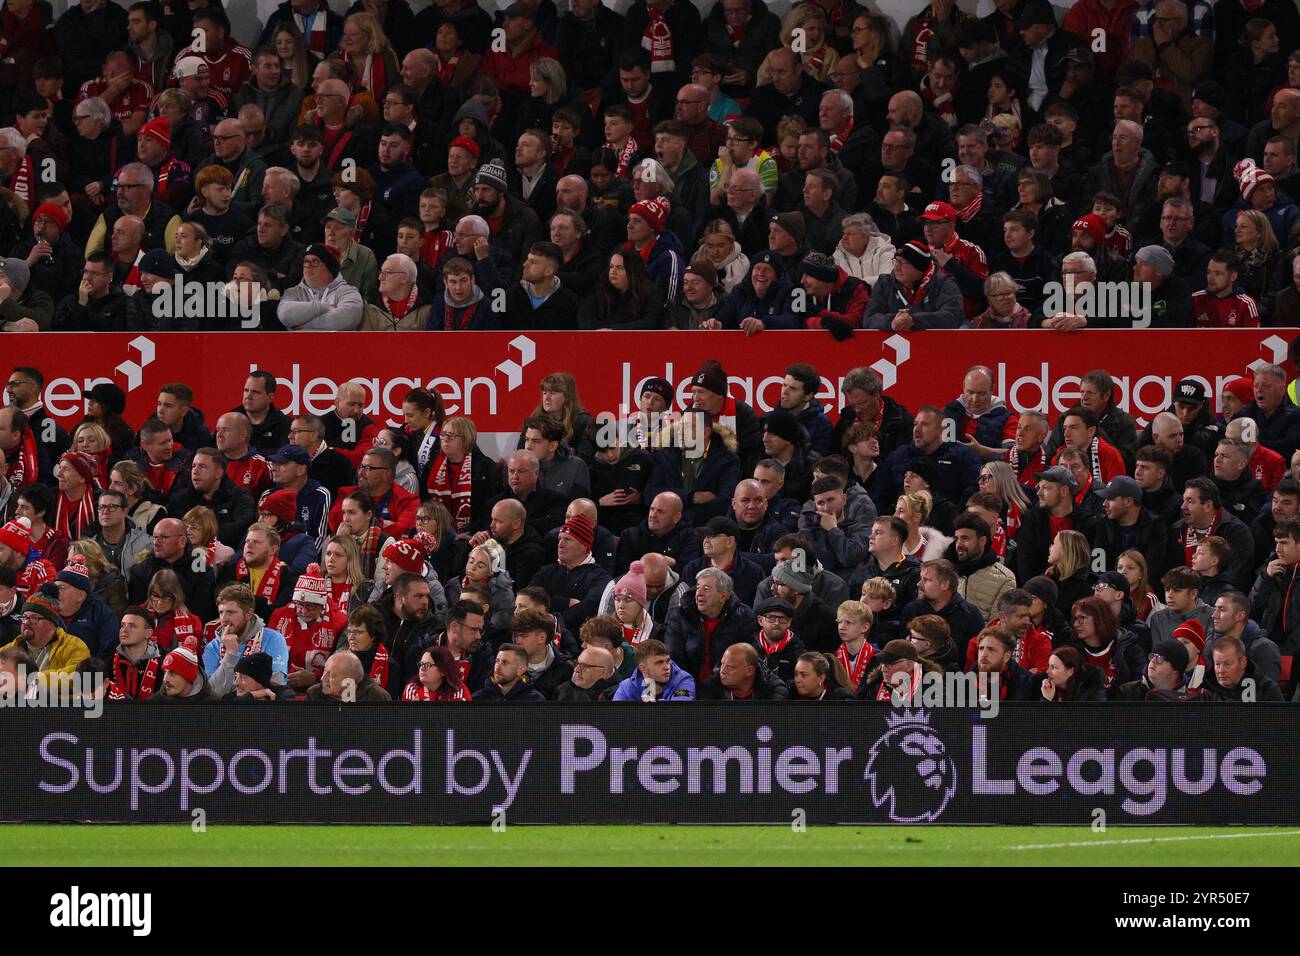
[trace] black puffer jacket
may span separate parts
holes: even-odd
[[[723,607],[711,637],[706,636],[702,623],[702,616],[695,602],[693,592],[683,595],[682,604],[669,612],[665,632],[665,643],[674,662],[693,676],[700,674],[707,656],[710,666],[710,676],[717,667],[726,648],[735,643],[754,644],[758,626],[752,609],[731,596]]]

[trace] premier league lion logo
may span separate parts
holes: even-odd
[[[878,808],[887,805],[888,818],[895,823],[933,822],[939,818],[956,791],[956,768],[942,741],[929,724],[929,719],[923,712],[904,710],[886,716],[888,730],[871,746],[863,777],[869,783],[873,805]]]

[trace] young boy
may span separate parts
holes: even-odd
[[[1187,567],[1176,567],[1166,572],[1161,582],[1165,592],[1166,607],[1151,614],[1148,619],[1151,632],[1152,645],[1174,638],[1173,631],[1183,622],[1194,617],[1208,634],[1213,627],[1211,606],[1200,600],[1202,577],[1197,571]]]
[[[1231,549],[1226,540],[1219,536],[1213,535],[1200,542],[1194,552],[1191,568],[1200,574],[1202,579],[1199,599],[1212,608],[1219,595],[1226,591],[1235,589],[1226,571],[1231,559]]]
[[[1103,247],[1113,252],[1125,260],[1129,259],[1133,241],[1132,235],[1123,225],[1119,224],[1120,208],[1120,200],[1113,193],[1099,192],[1094,195],[1092,212],[1105,220],[1107,230]]]
[[[884,578],[873,578],[865,582],[863,588],[864,601],[844,601],[837,610],[837,626],[841,643],[835,653],[835,659],[843,668],[848,680],[847,688],[855,693],[865,677],[877,649],[867,640],[874,624],[874,613],[865,598],[869,587],[878,594],[888,593],[888,601],[892,606],[894,590],[891,584]],[[875,603],[883,604],[885,600],[880,597],[873,597]],[[874,583],[882,584],[883,588]]]
[[[429,187],[422,191],[419,200],[420,253],[416,260],[433,267],[453,244],[454,234],[444,224],[447,217],[448,195],[446,190],[436,187]]]
[[[861,604],[865,606],[873,617],[868,623],[868,628],[871,632],[872,643],[881,648],[888,640],[905,638],[905,633],[897,617],[895,606],[897,602],[897,592],[893,584],[885,577],[873,577],[864,582],[861,589]]]
[[[582,119],[576,112],[567,108],[561,108],[554,113],[552,118],[551,155],[550,164],[557,177],[573,174],[585,177],[590,168],[591,158],[589,151],[576,143],[582,131]]]
[[[190,205],[189,220],[203,226],[211,240],[211,253],[218,262],[225,263],[235,243],[244,237],[254,227],[246,215],[232,209],[232,197],[233,177],[230,171],[218,164],[213,164],[200,171],[195,180],[196,194]]]
[[[621,177],[630,177],[636,162],[639,146],[632,135],[636,119],[629,107],[617,103],[606,111],[604,120],[605,148],[613,152],[616,162],[614,174]]]

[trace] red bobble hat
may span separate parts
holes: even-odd
[[[636,202],[630,208],[629,215],[636,215],[642,218],[657,233],[662,231],[670,211],[668,202],[660,197]]]
[[[195,652],[186,647],[177,647],[167,654],[163,662],[163,670],[175,673],[183,679],[192,684],[196,681],[199,671],[199,662]]]
[[[395,564],[405,572],[422,573],[425,561],[425,555],[417,543],[411,540],[391,541],[382,551],[382,558]]]

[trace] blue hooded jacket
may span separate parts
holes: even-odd
[[[674,662],[670,662],[671,670],[669,679],[659,695],[656,702],[692,701],[696,696],[694,678]],[[642,694],[644,686],[644,677],[638,668],[630,677],[620,683],[613,698],[614,701],[642,702]]]

